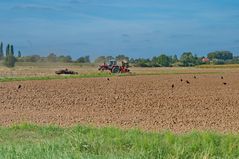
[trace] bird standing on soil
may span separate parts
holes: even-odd
[[[111,79],[107,78],[108,81],[111,81],[109,80]]]
[[[187,79],[186,82],[187,84],[191,84],[190,83]]]
[[[225,85],[227,85],[227,83],[225,82],[222,83]]]
[[[182,82],[183,80],[184,79],[179,80]]]
[[[172,83],[172,90],[175,86],[174,83],[173,85]]]
[[[19,89],[23,86],[19,85],[18,88]]]
[[[223,75],[222,77],[221,75],[221,79],[224,79]]]
[[[195,79],[198,77],[194,76],[194,80]]]

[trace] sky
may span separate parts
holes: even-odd
[[[92,59],[102,55],[113,55],[124,54],[134,58],[141,57],[148,58],[162,54],[173,55],[179,55],[183,52],[190,51],[201,56],[205,55],[209,52],[219,50],[227,50],[232,51],[235,55],[239,55],[239,0],[0,0],[0,40],[5,44],[10,43],[14,45],[16,50],[21,50],[23,55],[29,55],[38,54],[45,56],[52,52],[58,55],[69,55],[75,58],[81,56],[90,55]]]

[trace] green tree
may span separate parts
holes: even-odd
[[[18,51],[18,58],[21,58],[22,54],[21,56],[21,51]]]
[[[14,67],[16,62],[16,59],[14,55],[10,54],[7,56],[6,57],[4,60],[4,65],[8,67]]]
[[[215,59],[222,60],[228,60],[233,59],[233,53],[232,53],[229,51],[215,51],[207,54],[209,55],[207,57],[211,60]]]
[[[50,62],[56,62],[57,61],[57,57],[54,53],[50,53],[47,57],[47,60]]]
[[[25,56],[20,59],[24,61],[22,62],[36,62],[40,61],[41,57],[38,55],[34,55],[30,56]]]
[[[164,54],[160,55],[157,59],[159,65],[160,64],[162,66],[166,67],[170,66],[170,58]]]
[[[90,63],[90,56],[85,56],[85,63]]]
[[[181,55],[180,59],[180,63],[181,61],[182,65],[187,67],[190,66],[194,66],[196,61],[195,58],[191,52],[185,52]]]
[[[151,65],[154,67],[159,67],[160,66],[158,62],[158,57],[156,56],[154,56],[151,61]]]
[[[204,57],[198,57],[195,53],[194,58],[194,65],[198,65],[203,64],[202,60],[200,60]]]
[[[171,66],[172,57],[171,59],[171,57],[164,54],[161,55],[157,57],[156,56],[152,58],[151,63],[152,66],[154,67],[158,67],[162,66],[167,67]]]
[[[16,62],[16,59],[14,55],[14,49],[13,45],[8,44],[7,46],[6,53],[6,58],[4,60],[4,65],[8,67],[14,67]]]
[[[85,58],[83,57],[79,57],[77,60],[78,63],[85,63]]]
[[[134,62],[134,66],[141,67],[152,67],[151,60],[150,59],[138,58],[139,59],[135,59]]]
[[[14,57],[14,46],[12,45],[10,45],[10,55],[11,53]]]
[[[88,56],[82,56],[84,57],[79,57],[76,62],[81,63],[90,63],[90,57]]]
[[[121,54],[121,55],[116,56],[115,59],[117,61],[121,61],[119,62],[124,61],[129,61],[129,57],[126,56]]]
[[[135,63],[135,59],[134,58],[130,58],[129,63],[134,64]]]
[[[65,63],[69,63],[73,61],[72,60],[71,56],[59,56],[58,59],[58,61]]]
[[[107,62],[114,59],[114,57],[112,56],[106,56],[106,60]]]
[[[10,53],[10,44],[8,44],[6,48],[6,55],[7,57]]]
[[[3,43],[1,41],[0,48],[0,59],[1,61],[4,57],[3,47]]]
[[[96,58],[94,62],[98,64],[104,63],[105,62],[106,64],[107,60],[105,56],[100,56]]]
[[[176,56],[175,54],[172,58],[172,63],[174,63],[178,62],[177,54]]]

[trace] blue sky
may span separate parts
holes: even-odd
[[[0,0],[0,41],[14,44],[16,50],[21,50],[24,55],[38,54],[45,55],[51,52],[61,54],[70,55],[75,58],[85,55],[89,55],[94,58],[100,55],[110,55],[125,54],[131,57],[151,57],[165,53],[169,55],[177,54],[178,55],[185,51],[191,51],[199,55],[204,55],[211,51],[218,50],[229,50],[239,55],[239,0],[56,0]]]

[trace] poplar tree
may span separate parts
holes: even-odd
[[[22,57],[21,56],[21,51],[18,51],[18,58]]]
[[[14,54],[14,49],[13,45],[10,45],[10,52],[13,56]]]
[[[4,57],[3,47],[3,43],[1,41],[0,48],[0,59],[1,61]]]
[[[6,57],[9,55],[10,47],[9,43],[6,48]]]
[[[6,50],[6,58],[4,60],[4,65],[8,67],[14,67],[16,62],[16,59],[14,55],[14,49],[13,45],[8,44]]]

